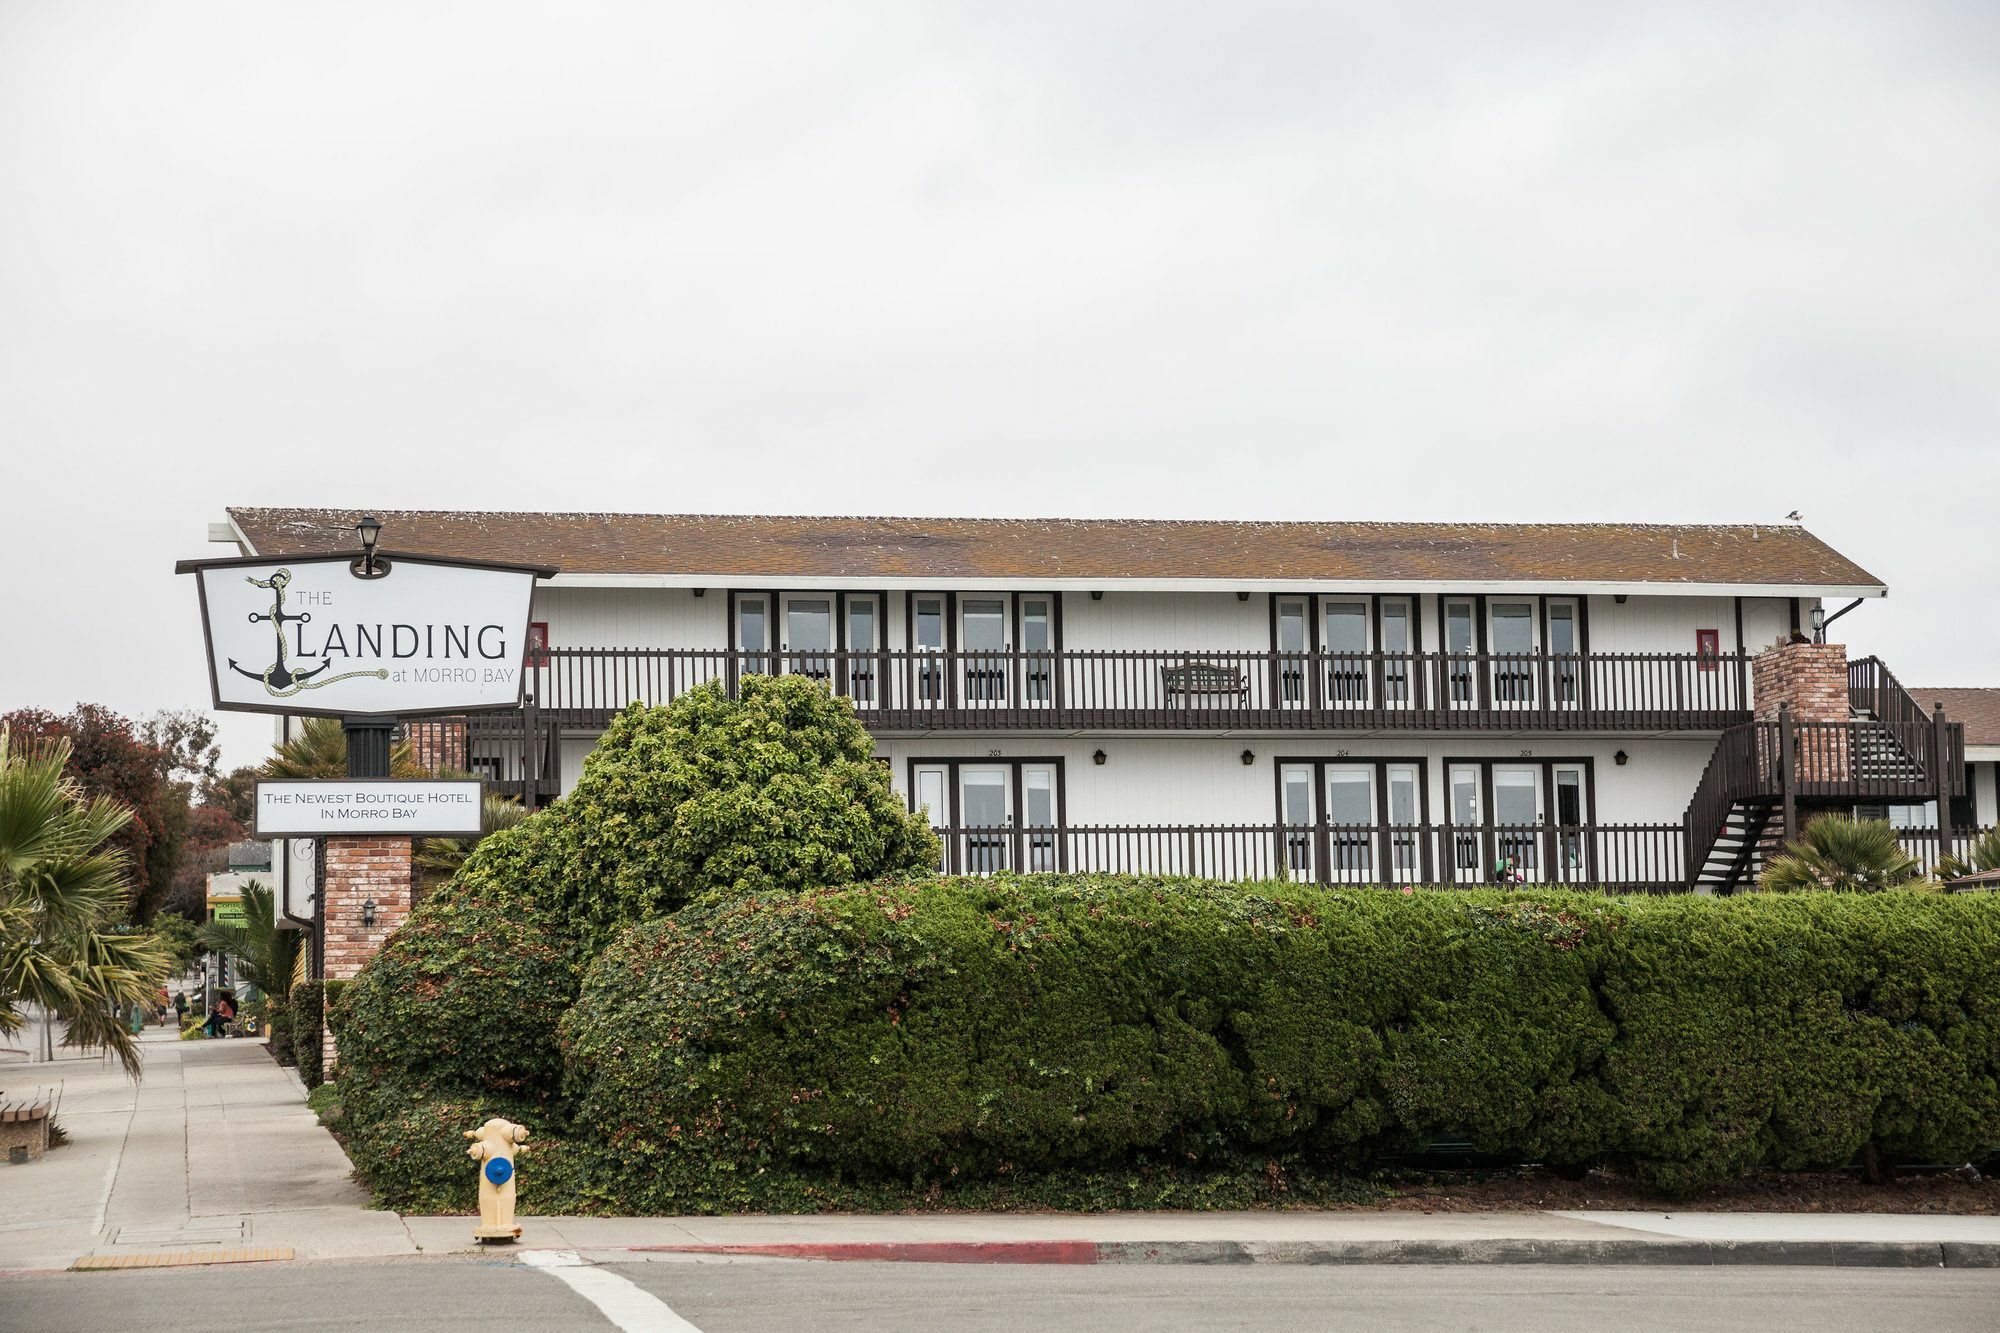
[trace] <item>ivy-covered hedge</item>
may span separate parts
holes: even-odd
[[[907,811],[850,707],[808,679],[743,677],[733,699],[714,686],[692,691],[665,708],[631,707],[619,715],[587,759],[577,787],[550,808],[481,840],[452,879],[425,899],[335,1005],[329,982],[325,1014],[338,1042],[341,1104],[351,1153],[384,1194],[406,1204],[443,1197],[426,1192],[452,1181],[452,1206],[469,1203],[472,1187],[461,1156],[409,1141],[410,1126],[445,1113],[500,1114],[534,1123],[539,1144],[564,1117],[557,1024],[573,1003],[584,965],[627,928],[705,895],[796,892],[935,866],[937,848],[925,818]]]
[[[821,1185],[1026,1180],[1040,1173],[1291,1160],[1333,1169],[1449,1134],[1483,1151],[1555,1164],[1608,1161],[1667,1193],[1686,1193],[1757,1168],[1837,1167],[1870,1143],[1892,1159],[1968,1160],[2000,1142],[2000,901],[1931,895],[1623,899],[1494,891],[1413,893],[1046,879],[919,882],[705,905],[636,928],[594,963],[562,1028],[576,1145],[594,1153],[587,1175],[598,1197],[633,1212],[764,1206],[804,1181]]]

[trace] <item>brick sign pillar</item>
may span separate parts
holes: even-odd
[[[412,905],[412,841],[407,838],[368,836],[327,838],[325,852],[325,883],[321,894],[324,929],[324,977],[329,980],[351,980],[409,916]],[[323,1031],[323,1052],[326,1069],[332,1069],[336,1057],[330,1023]],[[369,900],[374,903],[373,924],[364,924]]]
[[[413,904],[412,839],[392,836],[327,837],[320,907],[324,944],[323,975],[326,980],[351,980],[410,915]],[[350,778],[388,778],[396,731],[394,720],[371,717],[344,718]],[[337,1052],[330,1022],[322,1033],[324,1068],[334,1069]]]

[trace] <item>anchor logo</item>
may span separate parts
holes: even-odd
[[[267,580],[247,576],[245,581],[253,586],[273,591],[273,600],[270,613],[250,613],[247,618],[251,623],[268,622],[273,626],[276,662],[260,672],[244,668],[233,659],[228,659],[228,666],[240,674],[263,683],[268,693],[276,697],[289,697],[307,689],[323,687],[344,680],[360,677],[388,678],[388,669],[359,670],[319,679],[331,665],[330,658],[323,658],[319,666],[295,671],[289,665],[283,631],[285,622],[310,623],[311,613],[289,613],[284,610],[285,590],[292,578],[290,569],[279,569]]]

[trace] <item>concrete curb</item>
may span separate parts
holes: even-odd
[[[1371,1240],[1326,1242],[1192,1241],[873,1242],[769,1244],[685,1244],[587,1248],[597,1252],[659,1253],[836,1262],[982,1263],[986,1264],[1371,1265],[1477,1264],[1482,1265],[1814,1266],[1885,1268],[2000,1268],[2000,1244],[1963,1242],[1831,1241],[1709,1241],[1689,1239],[1541,1239],[1495,1238],[1472,1240]]]

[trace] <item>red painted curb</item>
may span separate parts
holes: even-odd
[[[1018,1242],[905,1242],[657,1245],[621,1247],[636,1251],[721,1254],[830,1261],[1060,1265],[1088,1265],[1098,1263],[1098,1244],[1086,1241],[1026,1241]]]

